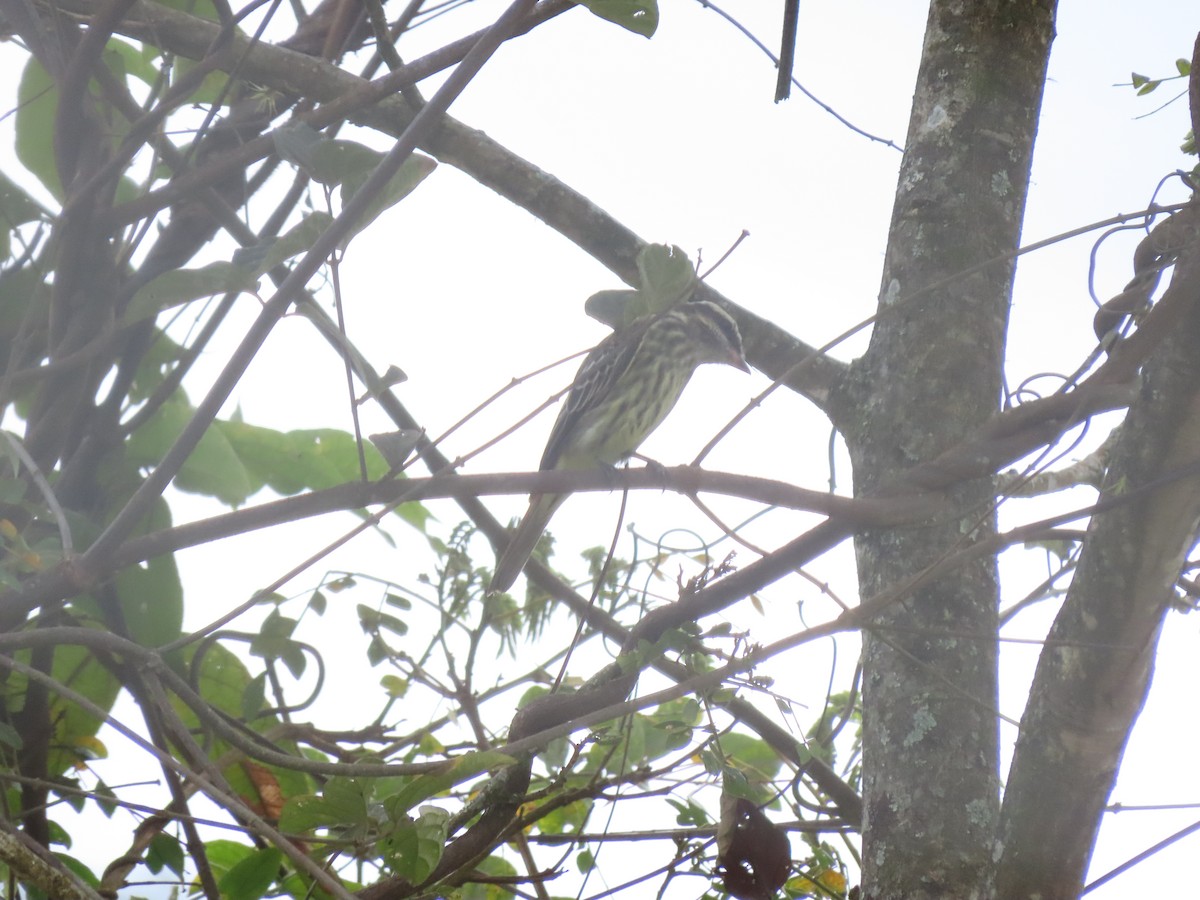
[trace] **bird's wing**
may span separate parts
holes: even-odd
[[[592,350],[581,365],[548,439],[540,465],[541,470],[554,469],[583,416],[588,412],[601,406],[611,394],[615,384],[628,368],[641,342],[638,332],[646,330],[649,320],[641,320],[630,328],[611,334]]]

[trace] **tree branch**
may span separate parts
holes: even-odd
[[[1195,465],[1200,456],[1200,360],[1195,351],[1200,341],[1200,240],[1194,239],[1177,263],[1168,294],[1173,297],[1172,330],[1146,368],[1144,384],[1113,446],[1100,502],[1118,505],[1092,517],[1073,581],[1048,638],[1051,645],[1041,657],[1022,724],[1003,806],[999,846],[1004,848],[997,875],[997,895],[1009,898],[1073,898],[1078,895],[1103,812],[1126,741],[1149,688],[1158,636],[1189,549],[1196,540],[1200,509],[1200,474],[1159,485],[1164,472]]]
[[[422,143],[422,148],[538,217],[630,284],[637,284],[636,257],[646,242],[575,190],[448,115],[436,134]],[[326,62],[278,46],[251,43],[238,36],[229,55],[238,60],[237,76],[288,94],[300,94],[327,105],[308,121],[317,126],[346,118],[395,136],[410,122],[413,113],[400,98],[390,96],[403,84],[423,78],[445,66],[453,54],[440,51],[369,83]],[[833,385],[842,377],[847,367],[702,285],[701,292],[728,307],[741,324],[750,362],[776,378],[802,358],[811,360],[784,382],[823,407]],[[137,0],[116,31],[195,60],[203,59],[219,28],[213,23],[155,4]],[[269,135],[251,142],[216,163],[224,171],[233,170],[275,151]],[[217,176],[201,171],[173,182],[168,193],[155,192],[154,206],[161,207]],[[528,27],[562,11],[560,4],[542,4]],[[83,14],[91,8],[87,0],[64,0],[55,7]],[[787,347],[791,355],[783,359],[779,349]]]

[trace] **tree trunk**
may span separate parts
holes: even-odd
[[[931,8],[893,216],[877,320],[868,352],[854,367],[845,398],[860,415],[845,431],[860,496],[883,489],[909,467],[937,456],[996,410],[1002,393],[1002,368],[1014,265],[1003,260],[965,277],[959,274],[1017,248],[1053,24],[1053,2],[968,4],[935,0]],[[997,577],[993,556],[986,555],[900,597],[864,633],[864,896],[874,898],[969,897],[987,890],[999,804],[997,765]],[[958,515],[918,529],[862,533],[855,544],[863,599],[902,587],[932,564],[994,533],[991,483],[981,480],[957,489]]]

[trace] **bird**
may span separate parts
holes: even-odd
[[[608,336],[586,356],[577,373],[547,441],[539,467],[541,471],[611,467],[634,453],[643,440],[661,423],[675,405],[696,367],[708,363],[724,363],[749,373],[739,329],[733,318],[714,301],[683,301],[664,310],[638,319]],[[567,494],[531,494],[528,509],[497,562],[487,594],[506,591],[516,580],[551,518]]]

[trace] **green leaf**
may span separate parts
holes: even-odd
[[[600,291],[590,296],[584,306],[586,314],[604,323],[620,328],[633,322],[651,312],[644,294],[639,291],[620,289]]]
[[[589,798],[566,804],[549,811],[539,819],[536,826],[539,832],[543,834],[563,835],[580,832],[589,819],[594,807],[593,801]]]
[[[667,803],[677,810],[676,823],[685,827],[704,827],[712,823],[708,813],[701,805],[690,799],[685,802],[667,798]]]
[[[281,615],[276,608],[268,615],[255,638],[251,641],[250,654],[261,658],[274,659],[279,657],[285,644],[291,643],[291,636],[297,624],[297,620]]]
[[[408,632],[408,625],[397,617],[384,613],[380,612],[378,616],[378,626],[382,629],[389,631],[395,635],[400,636],[405,636]]]
[[[341,827],[363,830],[373,824],[369,816],[368,807],[370,792],[367,783],[353,778],[334,777],[327,782],[322,793],[294,796],[288,800],[280,817],[280,828],[287,832],[306,833],[320,828]]]
[[[390,649],[380,636],[376,633],[372,638],[367,649],[367,661],[371,667],[375,667],[390,657],[391,653]]]
[[[145,562],[122,569],[115,578],[115,588],[131,638],[144,646],[157,647],[174,641],[182,634],[183,612],[183,589],[174,556],[162,555]],[[169,515],[163,526],[169,526]]]
[[[50,843],[59,845],[69,849],[72,847],[73,843],[71,836],[59,823],[53,820],[48,820]]]
[[[0,722],[0,743],[10,748],[18,750],[23,746],[23,740],[19,732],[11,725],[6,722]]]
[[[360,480],[358,448],[352,435],[333,429],[301,430],[289,432],[281,432],[241,422],[219,421],[217,426],[245,467],[250,478],[259,485],[264,484],[280,494],[291,495],[306,489],[320,489]],[[369,479],[385,475],[388,467],[379,454],[369,446],[364,448]]]
[[[99,781],[94,789],[95,801],[96,805],[105,816],[111,819],[119,807],[118,798],[114,790],[103,781]]]
[[[722,794],[750,800],[757,803],[764,798],[760,797],[760,792],[747,778],[744,772],[739,768],[728,766],[723,768],[721,773],[722,781]],[[725,802],[724,796],[721,802]]]
[[[263,250],[262,254],[253,265],[254,270],[260,274],[266,273],[275,266],[310,249],[320,235],[333,221],[333,217],[326,212],[316,211],[305,215],[300,222],[283,235],[266,243],[258,248],[246,248],[238,252],[233,259],[240,264],[250,265],[250,256],[243,259],[241,255],[256,249]]]
[[[176,487],[184,491],[212,496],[227,504],[237,505],[245,501],[255,489],[246,468],[218,423],[207,429],[190,456],[184,463],[174,481]],[[151,419],[134,432],[126,445],[130,461],[147,466],[158,464],[196,412],[179,394],[173,399],[163,404]]]
[[[637,260],[640,286],[638,290],[606,290],[595,293],[585,302],[585,312],[590,316],[619,329],[645,316],[663,311],[689,298],[694,291],[698,281],[694,268],[686,255],[679,247],[648,243],[639,253]]]
[[[152,88],[158,84],[160,75],[159,69],[151,62],[152,58],[143,53],[141,49],[123,41],[110,37],[104,51],[104,57],[111,71],[133,76]]]
[[[437,773],[417,776],[407,781],[403,787],[385,800],[384,805],[390,819],[395,822],[401,822],[408,811],[426,800],[448,791],[451,787],[484,771],[511,764],[514,758],[498,751],[490,750],[469,753],[454,759]]]
[[[437,166],[436,161],[429,157],[414,153],[401,166],[397,173],[390,178],[383,188],[375,193],[366,208],[342,243],[344,247],[351,237],[366,228],[383,212],[400,201],[414,190]],[[348,203],[366,180],[366,174],[359,178],[356,174],[342,179],[342,204]]]
[[[63,776],[56,780],[60,786],[67,789],[57,791],[64,802],[77,813],[81,813],[87,806],[90,799],[75,792],[83,790],[76,779]],[[96,794],[103,793],[97,789]]]
[[[183,354],[183,348],[159,329],[155,329],[153,341],[148,351],[142,356],[129,393],[129,401],[136,403],[146,399],[160,386]]]
[[[0,172],[0,221],[11,227],[34,221],[47,221],[50,217],[49,212],[26,192],[4,174]]]
[[[668,246],[660,244],[650,244],[642,249],[637,259],[642,291],[646,296],[650,312],[660,312],[688,298],[695,289],[697,278],[694,268],[687,256],[678,246]]]
[[[160,831],[152,838],[146,854],[145,860],[147,867],[152,873],[156,874],[166,868],[178,876],[182,876],[184,868],[184,854],[178,839],[171,835]]]
[[[423,806],[417,819],[411,824],[401,825],[389,839],[386,851],[397,874],[416,884],[423,882],[433,871],[442,856],[448,831],[449,815],[446,811],[434,806]]]
[[[380,377],[381,387],[389,388],[399,384],[407,382],[408,378],[407,374],[401,369],[392,363]]]
[[[241,699],[242,719],[248,721],[254,719],[265,706],[265,696],[267,672],[262,672],[251,680],[244,692]]]
[[[59,98],[57,85],[31,53],[19,81],[15,124],[17,157],[24,166],[39,179],[55,197],[61,199],[63,194],[55,145],[54,131]],[[102,137],[114,148],[119,145],[128,132],[128,122],[119,115],[106,116]],[[127,63],[121,52],[104,52],[101,57],[114,77],[123,82],[126,74]],[[126,202],[136,195],[136,188],[130,179],[122,176],[116,183],[116,196],[119,202]],[[85,108],[90,106],[94,97],[100,97],[102,92],[96,80],[90,80],[86,88],[88,95],[80,99]],[[85,127],[85,140],[95,140],[96,136],[89,122]],[[107,109],[108,105],[101,101],[99,105]]]
[[[315,590],[312,595],[308,603],[308,607],[312,609],[317,615],[323,615],[327,606],[327,600],[324,594],[319,590]]]
[[[306,670],[308,659],[302,646],[295,642],[290,642],[282,648],[280,658],[293,678],[299,679]]]
[[[1190,61],[1184,58],[1176,59],[1175,65],[1177,70],[1180,75],[1186,77],[1190,75],[1191,68]]]
[[[82,762],[103,757],[108,753],[105,745],[95,737],[103,722],[72,701],[63,700],[58,693],[50,692],[45,718],[52,730],[45,740],[50,748],[45,764],[51,780],[73,771]],[[119,680],[86,648],[71,644],[62,644],[56,647],[49,676],[59,684],[72,689],[104,711],[111,710],[121,687]],[[18,673],[9,672],[5,681],[5,693],[8,709],[18,709],[23,705],[29,686],[28,678]],[[70,604],[69,613],[91,621],[95,621],[94,604],[89,598],[78,598]]]
[[[359,143],[343,139],[328,139],[307,125],[279,128],[274,135],[275,148],[285,158],[299,167],[316,181],[331,188],[340,187],[343,206],[350,200],[383,159],[385,154]],[[382,212],[408,195],[438,165],[432,158],[419,154],[412,154],[383,188],[373,195],[370,203],[343,243],[367,226]]]
[[[383,158],[384,154],[357,142],[341,139],[328,139],[323,137],[312,146],[303,169],[316,181],[330,187],[340,186],[348,182],[361,183],[374,169]]]
[[[701,716],[701,709],[698,703],[690,698],[684,698],[680,701],[667,703],[642,716],[647,726],[644,738],[645,755],[648,760],[658,759],[687,745],[691,740],[693,728],[699,724]]]
[[[659,16],[657,0],[581,0],[581,4],[599,17],[612,22],[630,31],[648,38],[654,34],[658,26]]]
[[[254,851],[254,847],[230,840],[217,839],[205,842],[205,852],[209,863],[214,872],[218,877],[222,877]]]
[[[52,776],[71,770],[83,760],[101,755],[104,747],[94,739],[103,722],[82,709],[74,703],[62,700],[57,694],[52,694],[48,719],[55,726],[50,742],[51,750],[48,768]],[[111,710],[121,687],[119,680],[85,648],[72,645],[61,645],[56,648],[51,674],[59,682],[73,689],[91,701],[102,710]]]
[[[287,432],[285,436],[289,452],[297,465],[297,471],[303,475],[304,487],[316,490],[361,480],[362,475],[359,464],[359,446],[352,434],[334,429],[312,429]],[[381,478],[389,468],[381,456],[368,445],[363,446],[368,479]]]
[[[219,882],[222,897],[228,900],[258,900],[265,895],[279,873],[279,869],[282,858],[282,852],[274,847],[255,850],[231,868]]]
[[[388,630],[395,634],[402,636],[408,633],[408,625],[396,617],[364,604],[357,604],[357,610],[360,622],[360,626],[365,633],[374,634],[381,630]]]
[[[104,759],[108,758],[108,750],[106,745],[100,740],[94,736],[82,735],[74,739],[74,748],[80,760],[86,762]]]
[[[1060,565],[1069,561],[1078,545],[1076,541],[1061,539],[1045,539],[1041,540],[1027,541],[1024,545],[1026,549],[1040,549],[1055,557]]]
[[[729,763],[755,781],[764,782],[772,780],[779,771],[781,764],[778,754],[761,739],[738,733],[732,733],[721,736],[720,748]]]
[[[93,888],[99,888],[100,881],[93,871],[81,861],[67,854],[55,852],[54,856],[65,868],[69,870],[83,882]]]
[[[128,324],[157,316],[160,312],[201,298],[229,292],[256,292],[258,287],[258,271],[233,262],[217,261],[197,269],[172,269],[155,278],[138,290],[124,311],[123,320]]]
[[[370,434],[369,439],[373,445],[380,453],[392,468],[399,469],[410,457],[414,449],[425,435],[423,429],[401,429],[391,432]]]
[[[380,679],[380,683],[391,698],[398,699],[402,698],[406,695],[409,685],[409,680],[393,674],[386,674]]]
[[[198,682],[199,692],[206,701],[222,712],[232,716],[241,715],[242,698],[252,679],[244,664],[230,651],[220,644],[213,644],[206,649],[198,668]],[[186,710],[181,713],[189,727],[197,724],[194,714]]]
[[[203,77],[198,86],[189,95],[190,103],[212,105],[222,101],[227,104],[229,100],[229,93],[226,89],[229,82],[229,77],[227,73],[220,71],[209,71]],[[180,80],[194,70],[198,63],[187,58],[176,58],[171,71],[171,84],[173,88],[179,84]]]
[[[298,450],[286,433],[238,421],[220,420],[216,424],[239,458],[254,492],[265,485],[280,494],[287,495],[295,494],[310,486],[311,480]]]
[[[272,131],[271,136],[276,151],[280,157],[312,175],[313,159],[317,147],[323,142],[328,140],[315,129],[305,123],[300,122],[286,124]]]
[[[191,669],[190,676],[204,700],[232,718],[241,719],[243,712],[243,697],[253,680],[243,662],[221,643],[203,645],[200,656],[195,645],[181,653],[180,666]],[[240,754],[225,756],[226,767],[222,772],[235,792],[246,797],[257,797],[259,789],[252,783]],[[270,773],[277,783],[282,797],[293,797],[314,791],[313,779],[309,776],[289,769],[269,768]],[[187,728],[199,728],[200,724],[194,712],[184,704],[176,702],[174,707]],[[260,713],[251,725],[258,731],[268,731],[279,723],[277,715]],[[228,744],[215,738],[206,748],[212,759],[222,758],[228,751]],[[293,741],[281,740],[281,747],[294,753],[298,752]]]
[[[221,422],[217,425],[229,439],[251,478],[259,485],[264,483],[277,492],[286,495],[309,489],[315,490],[360,480],[358,446],[351,434],[333,429],[300,430],[286,433],[238,422]],[[430,514],[424,505],[413,502],[403,504],[395,510],[398,516],[423,531]],[[381,479],[388,471],[388,464],[373,445],[363,445],[368,479]]]
[[[15,117],[16,155],[20,162],[57,198],[62,199],[62,189],[54,151],[54,129],[58,98],[57,89],[53,80],[33,54],[30,54],[18,84],[17,103]]]
[[[567,760],[568,752],[572,746],[564,736],[549,741],[537,752],[536,757],[549,771],[555,771],[561,768]]]

